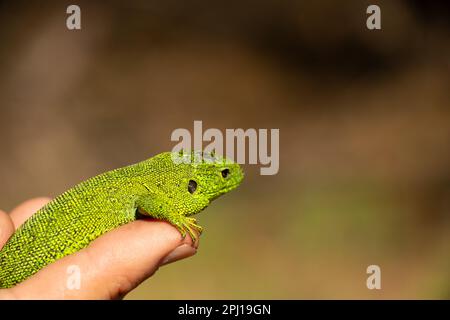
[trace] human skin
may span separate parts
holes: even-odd
[[[194,255],[198,247],[198,241],[194,243],[189,236],[182,238],[179,231],[169,223],[152,219],[134,221],[119,227],[101,236],[95,240],[87,247],[75,253],[65,257],[47,266],[26,280],[9,289],[0,289],[0,299],[120,299],[157,271],[160,266]],[[46,198],[36,198],[24,202],[12,210],[9,214],[0,210],[0,249],[17,228],[39,209],[52,199]],[[80,289],[70,289],[67,284],[69,267],[76,265],[80,271]]]

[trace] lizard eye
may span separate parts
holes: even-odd
[[[225,169],[221,171],[222,177],[225,178],[229,175],[230,172],[229,169]]]
[[[192,180],[189,180],[188,187],[188,189],[189,193],[193,194],[196,190],[197,189],[197,185],[196,181]]]

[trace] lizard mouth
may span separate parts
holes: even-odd
[[[238,182],[231,185],[228,185],[218,190],[218,192],[211,193],[210,196],[210,201],[217,199],[217,198],[226,193],[227,193],[232,190],[236,188],[240,185],[240,182]]]

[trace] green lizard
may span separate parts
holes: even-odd
[[[203,210],[215,198],[237,187],[243,179],[243,172],[239,165],[225,158],[213,154],[206,156],[199,152],[179,153],[165,152],[139,163],[107,172],[87,180],[68,190],[43,207],[24,223],[7,242],[0,252],[0,288],[9,288],[26,279],[47,265],[63,257],[82,249],[99,236],[119,226],[135,220],[142,215],[170,222],[178,229],[183,237],[188,233],[194,242],[202,229],[191,216]]]

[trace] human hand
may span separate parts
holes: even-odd
[[[198,246],[198,242],[194,243],[188,235],[184,240],[177,229],[166,222],[158,221],[139,220],[119,227],[103,235],[95,240],[87,247],[71,255],[65,257],[47,266],[26,280],[9,289],[0,289],[0,299],[118,299],[123,297],[146,279],[150,277],[163,265],[194,255]],[[36,198],[25,202],[14,209],[8,214],[0,210],[0,249],[4,245],[17,228],[34,213],[48,202],[50,198]],[[69,275],[68,271],[70,266],[77,266],[80,271],[80,289],[71,289],[67,284]]]

